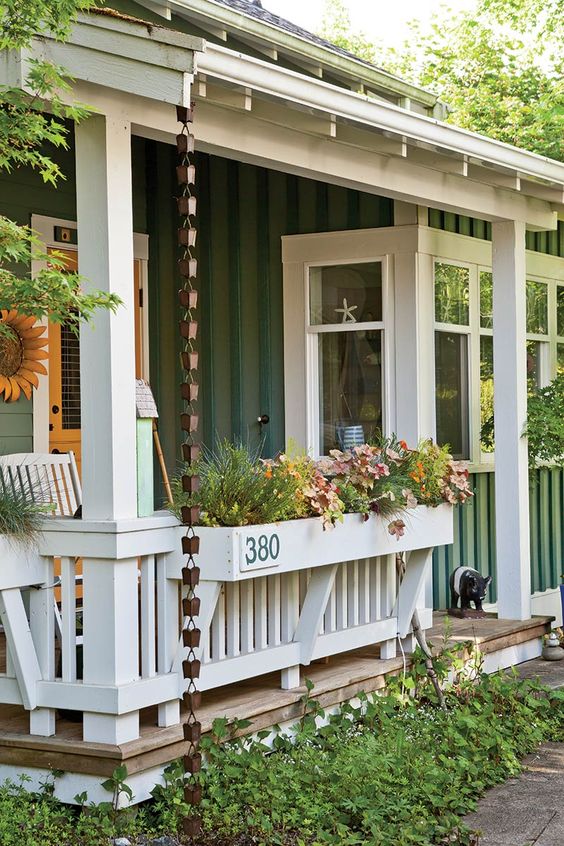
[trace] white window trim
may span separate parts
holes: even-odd
[[[47,453],[49,449],[49,376],[39,378],[39,385],[33,394],[33,451]],[[141,233],[134,233],[134,259],[141,261],[141,282],[143,294],[143,325],[144,341],[143,368],[144,378],[149,379],[149,311],[148,278],[149,236]],[[54,227],[77,229],[76,221],[32,214],[31,219],[31,227],[37,236],[44,251],[50,248],[59,248],[78,252],[78,245],[54,240],[53,235]],[[31,273],[34,278],[39,271],[46,267],[46,263],[35,259],[31,263]],[[41,323],[47,327],[49,321],[45,319]],[[49,361],[45,360],[45,367],[49,371]]]

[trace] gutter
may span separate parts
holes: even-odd
[[[523,177],[564,186],[564,164],[434,119],[327,83],[207,42],[205,53],[197,55],[197,71],[232,85],[247,87],[268,97],[288,102],[355,123],[360,126],[369,127],[431,146],[439,152],[454,153],[466,158],[474,164],[514,171]]]

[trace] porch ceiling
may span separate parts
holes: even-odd
[[[529,198],[551,204],[552,211],[564,216],[564,164],[511,146],[384,102],[377,102],[366,96],[236,53],[223,47],[208,44],[205,53],[198,56],[195,96],[204,103],[234,110],[258,120],[320,138],[330,139],[337,146],[343,145],[387,157],[390,161],[402,162],[406,173],[411,167],[463,179],[470,196],[474,186],[486,186],[511,193],[516,198]],[[473,212],[481,212],[479,204]]]

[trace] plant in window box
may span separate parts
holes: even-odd
[[[41,532],[41,521],[52,508],[51,504],[33,501],[26,491],[13,490],[6,486],[0,484],[0,554],[2,562],[0,569],[0,586],[5,589],[43,582],[45,560],[40,557],[36,548],[36,543]]]
[[[328,458],[315,461],[305,455],[279,455],[276,459],[262,460],[246,447],[223,441],[212,451],[206,451],[194,471],[200,475],[200,490],[194,494],[184,494],[179,475],[174,482],[176,514],[185,505],[198,505],[201,511],[200,550],[206,561],[206,578],[213,581],[235,581],[275,568],[278,573],[352,560],[359,560],[452,543],[453,532],[452,505],[473,495],[468,487],[468,476],[445,451],[426,443],[414,451],[395,438],[379,446],[361,444],[344,453],[336,449]],[[339,523],[335,532],[325,531]],[[421,465],[425,474],[418,473]]]

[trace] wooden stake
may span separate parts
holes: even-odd
[[[165,463],[157,427],[156,420],[153,418],[153,435],[156,453],[158,458],[166,494],[169,503],[171,506],[174,502],[166,465]]]

